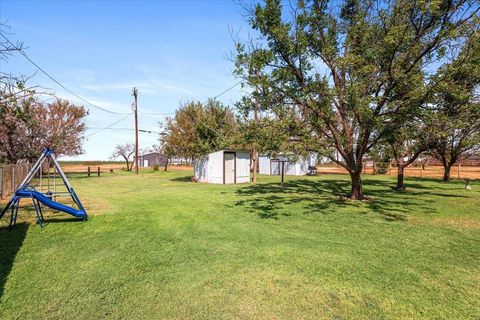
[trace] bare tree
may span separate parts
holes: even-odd
[[[128,143],[123,145],[119,144],[115,146],[115,149],[111,157],[113,159],[117,159],[115,158],[121,157],[125,160],[127,169],[127,171],[131,171],[134,163],[133,159],[133,155],[135,151],[135,147],[133,143]]]

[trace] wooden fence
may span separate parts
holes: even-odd
[[[17,164],[15,165],[7,165],[0,167],[0,198],[5,198],[14,193],[16,189],[20,184],[26,176],[32,167],[32,164]]]
[[[32,164],[18,164],[16,165],[8,165],[0,166],[0,199],[4,199],[12,195],[21,183],[33,166]],[[113,172],[114,169],[109,166],[104,167],[96,166],[78,166],[74,168],[65,167],[63,171],[68,176],[77,176],[100,177],[102,173]],[[54,177],[53,168],[48,168],[48,164],[43,169],[43,179],[49,179],[48,172],[50,172],[51,177]],[[38,174],[34,176],[38,179],[39,175]],[[57,174],[56,173],[58,179],[58,172]]]
[[[433,165],[417,163],[413,163],[404,170],[404,175],[408,177],[442,178],[444,173],[443,166],[434,163]],[[480,163],[469,161],[470,162],[464,161],[455,164],[451,169],[450,176],[453,179],[480,179]],[[392,163],[376,163],[372,161],[366,161],[363,165],[363,174],[384,174],[392,176],[397,176],[397,167]],[[344,174],[348,174],[347,170],[337,164],[322,164],[317,166],[317,172],[320,174],[337,173]]]

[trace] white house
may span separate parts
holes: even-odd
[[[307,156],[301,156],[295,161],[289,161],[288,157],[284,155],[280,155],[274,158],[267,155],[259,155],[259,174],[276,175],[280,175],[282,163],[284,163],[284,174],[287,175],[299,176],[306,175],[310,171],[308,167],[315,167],[317,160],[317,156],[314,152]]]
[[[242,150],[220,150],[194,160],[194,177],[196,181],[220,184],[249,183],[250,181],[250,152]]]

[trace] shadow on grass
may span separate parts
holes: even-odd
[[[21,247],[26,235],[28,228],[28,223],[18,223],[10,232],[7,227],[1,227],[0,230],[0,301],[2,297],[8,276],[10,273],[17,254]]]
[[[175,177],[170,179],[170,181],[179,182],[192,182],[192,175],[186,175],[188,176]]]
[[[409,182],[407,192],[396,192],[391,189],[392,184],[391,180],[369,178],[364,180],[364,193],[371,198],[367,201],[354,201],[344,198],[350,191],[350,182],[346,180],[322,179],[300,179],[286,181],[283,186],[279,183],[272,183],[251,185],[237,190],[237,194],[243,199],[237,201],[234,205],[244,207],[250,212],[256,213],[261,218],[279,219],[279,215],[285,216],[292,215],[292,211],[300,209],[306,214],[330,214],[338,212],[339,207],[353,212],[366,213],[370,211],[379,215],[387,221],[403,221],[407,219],[409,214],[414,211],[432,212],[432,196],[463,197],[459,195],[444,194],[432,192],[437,188],[432,189],[420,183]]]

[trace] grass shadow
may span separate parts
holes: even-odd
[[[170,181],[179,182],[192,182],[192,176],[190,175],[186,176],[176,177],[169,179]]]
[[[27,233],[28,227],[28,223],[18,223],[10,232],[7,227],[1,227],[0,230],[0,302],[3,295],[4,289],[9,275],[13,266],[16,256],[22,245]]]
[[[343,179],[312,179],[300,178],[293,180],[286,181],[283,186],[279,183],[270,183],[251,185],[237,190],[237,194],[242,198],[235,203],[235,206],[243,206],[250,212],[255,213],[261,218],[279,219],[279,215],[287,216],[286,210],[288,210],[290,205],[296,204],[296,208],[300,207],[305,214],[329,214],[337,212],[339,208],[346,209],[352,208],[351,212],[359,212],[363,214],[369,211],[378,214],[387,221],[405,221],[413,210],[432,211],[430,203],[435,201],[428,196],[446,196],[420,183],[410,183],[408,192],[396,192],[391,189],[392,181],[383,179],[368,178],[363,181],[365,193],[370,198],[366,201],[354,201],[344,198],[350,191],[350,181]],[[449,194],[448,197],[463,197]],[[367,210],[357,210],[358,206]]]

